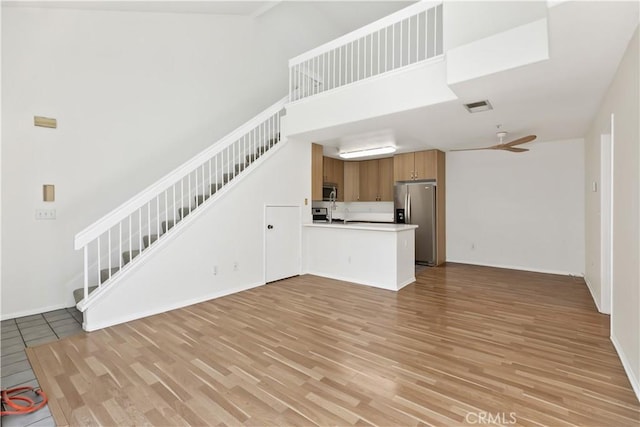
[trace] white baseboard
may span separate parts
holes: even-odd
[[[499,264],[488,263],[484,263],[475,261],[461,260],[447,259],[446,262],[465,264],[482,266],[499,268],[516,270],[534,272],[549,274],[561,275],[578,277],[582,278],[584,277],[582,272],[578,273],[574,272],[543,269],[536,268],[525,266],[519,266]]]
[[[639,402],[640,402],[640,381],[631,368],[632,365],[630,360],[628,359],[618,341],[612,332],[610,338],[616,350],[629,380]]]
[[[381,283],[377,283],[365,282],[360,280],[356,278],[341,276],[340,275],[328,274],[324,272],[312,271],[307,270],[304,274],[308,274],[346,282],[378,288],[387,290],[396,291],[402,287],[407,285],[405,283],[397,289],[390,286],[387,286]]]
[[[49,306],[32,309],[10,313],[9,314],[3,313],[0,317],[1,320],[7,320],[36,314],[45,313],[51,311],[67,308],[73,307],[73,305],[70,306],[65,303]]]
[[[91,322],[90,308],[86,311],[85,320],[83,324],[83,329],[89,332],[124,323],[146,317],[185,307],[247,290],[261,286],[266,283],[260,282],[252,284],[225,289],[204,296],[164,305],[148,310],[114,318],[107,321],[97,322]]]

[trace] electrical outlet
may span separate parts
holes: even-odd
[[[35,215],[35,219],[38,220],[55,220],[56,218],[56,210],[54,209],[36,209]]]
[[[471,243],[471,250],[475,250],[476,248],[476,247],[475,243]]]
[[[239,269],[239,265],[237,261],[235,261],[233,267],[234,271],[238,271]]]
[[[213,268],[213,274],[216,275],[218,274],[218,267],[216,264]]]

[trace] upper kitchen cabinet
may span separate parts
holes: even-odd
[[[364,161],[359,161],[360,201],[393,201],[393,169],[394,167],[393,158],[380,159]]]
[[[409,181],[414,180],[437,179],[438,161],[439,156],[444,156],[444,153],[438,150],[429,150],[417,152],[399,154],[394,157],[393,171],[394,169],[394,181]]]
[[[323,198],[322,190],[323,184],[323,146],[318,144],[312,144],[312,158],[311,165],[312,175],[311,179],[312,183],[312,200],[322,200]]]
[[[344,161],[325,156],[323,159],[323,179],[324,183],[336,184],[338,191],[337,201],[344,201]]]
[[[360,200],[360,162],[354,161],[344,161],[344,187],[343,196],[345,202],[358,201]]]
[[[381,201],[393,201],[394,195],[394,182],[393,178],[394,174],[394,159],[390,157],[390,158],[379,159],[379,196]]]

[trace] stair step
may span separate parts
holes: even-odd
[[[265,145],[257,148],[256,153],[258,156],[262,155],[267,151],[268,151],[270,147],[267,145]]]
[[[153,235],[149,235],[143,236],[143,242],[144,248],[146,248],[151,244],[155,242],[158,238],[158,235],[156,234],[151,234]]]
[[[120,268],[118,267],[114,267],[110,269],[102,269],[100,272],[100,283],[104,283],[106,281],[116,273],[118,272]]]
[[[232,180],[233,179],[235,175],[233,172],[228,172],[230,173],[224,173],[223,176],[223,183],[225,184]]]
[[[84,288],[78,288],[80,289],[75,289],[73,292],[73,296],[76,304],[80,302],[84,297]],[[90,286],[88,289],[88,293],[90,294],[98,288],[98,286]]]
[[[237,173],[239,173],[243,171],[247,166],[245,163],[239,163],[235,165],[236,174]]]
[[[212,195],[215,194],[218,190],[222,188],[223,184],[217,183],[215,184],[211,184],[210,189]]]
[[[161,224],[163,233],[165,233],[176,225],[179,221],[180,220],[175,220],[171,219],[173,220],[163,221]]]
[[[189,206],[182,208],[178,209],[178,214],[180,218],[180,219],[184,219],[188,214],[196,209],[196,206],[187,207]]]
[[[205,195],[199,195],[195,197],[196,205],[199,206],[203,203],[210,197],[208,194],[203,194]]]
[[[141,251],[139,250],[132,250],[130,251],[126,251],[122,253],[123,259],[123,265],[125,265],[129,263],[132,259],[139,255]]]
[[[246,163],[251,163],[258,159],[260,156],[260,155],[256,153],[254,154],[250,154],[245,157]]]

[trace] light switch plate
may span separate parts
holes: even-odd
[[[35,216],[36,220],[55,220],[56,218],[56,210],[54,209],[36,209],[36,213]]]

